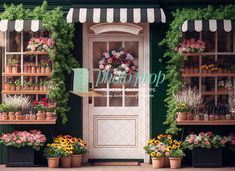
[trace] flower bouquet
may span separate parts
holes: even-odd
[[[36,51],[45,52],[49,51],[47,50],[53,48],[55,43],[54,40],[50,39],[51,38],[41,37],[38,38],[32,37],[28,43],[27,50],[32,51]]]
[[[109,52],[107,51],[103,52],[101,59],[99,61],[99,69],[104,73],[106,73],[110,75],[114,80],[118,80],[122,79],[128,75],[129,74],[133,74],[133,72],[137,71],[137,67],[134,63],[134,59],[136,59],[129,53],[122,48],[121,48],[117,50],[113,50]]]
[[[195,41],[197,40],[194,39],[193,38],[189,39],[184,39],[183,41],[176,50],[179,53],[195,53],[202,52],[204,51],[206,46],[204,41],[200,40]]]
[[[39,150],[41,146],[43,146],[46,140],[45,134],[44,136],[41,132],[41,131],[36,130],[32,130],[30,131],[15,131],[11,133],[3,134],[2,135],[0,138],[0,143],[1,143],[7,146],[11,146],[19,148],[21,147],[28,146],[37,151]]]

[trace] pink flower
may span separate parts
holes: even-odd
[[[223,140],[219,141],[222,143],[220,144],[225,144],[225,141]]]
[[[109,63],[112,63],[112,58],[110,58],[106,61]]]
[[[17,144],[21,144],[23,142],[21,140],[17,140],[16,142]]]
[[[198,143],[198,141],[195,140],[194,143],[196,146]]]

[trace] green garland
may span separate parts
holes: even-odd
[[[182,25],[185,20],[193,20],[200,19],[204,20],[213,19],[230,19],[235,20],[235,5],[227,5],[216,8],[213,8],[211,5],[206,8],[200,9],[177,9],[173,14],[174,20],[170,23],[170,28],[165,37],[159,45],[166,45],[168,48],[163,57],[168,57],[170,58],[166,65],[167,72],[166,76],[169,82],[167,92],[167,97],[165,100],[168,108],[167,111],[166,121],[163,123],[169,125],[169,127],[166,131],[167,133],[176,134],[182,129],[177,127],[176,120],[176,111],[175,102],[173,98],[173,94],[174,94],[181,89],[183,84],[181,80],[180,73],[180,69],[182,66],[183,60],[183,56],[173,50],[174,48],[178,46],[182,38],[182,34],[180,29]]]
[[[74,48],[73,41],[73,34],[74,30],[73,25],[67,23],[64,16],[63,11],[59,7],[49,11],[47,9],[47,3],[45,0],[41,6],[37,7],[32,10],[28,9],[24,9],[22,4],[16,6],[12,4],[8,6],[9,5],[4,5],[4,11],[0,15],[0,19],[16,20],[17,19],[35,19],[42,20],[44,28],[51,33],[51,37],[55,40],[57,46],[49,51],[49,56],[53,63],[53,71],[51,81],[52,85],[49,91],[49,98],[57,103],[57,112],[60,116],[64,125],[68,120],[66,114],[69,110],[69,108],[67,104],[69,96],[68,92],[66,92],[65,83],[65,74],[70,73],[72,68],[78,67],[78,64],[74,57],[71,55],[70,50]]]

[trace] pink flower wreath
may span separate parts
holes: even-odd
[[[123,48],[120,48],[120,49],[108,51],[103,52],[102,55],[101,59],[99,61],[99,69],[104,73],[108,72],[110,75],[111,73],[115,80],[118,80],[128,75],[128,74],[132,75],[133,73],[134,72],[138,70],[138,68],[134,63],[134,57]]]

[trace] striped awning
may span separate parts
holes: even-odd
[[[212,31],[210,32],[220,31],[231,32],[229,31],[235,30],[235,21],[231,20],[185,20],[181,28],[182,32],[193,31],[199,32],[204,31]]]
[[[7,31],[18,31],[16,32],[25,31],[31,31],[36,32],[43,29],[42,22],[41,20],[0,20],[0,31],[4,32]]]
[[[162,8],[71,8],[68,13],[67,16],[67,22],[69,23],[78,22],[82,23],[89,22],[98,23],[102,23],[109,22],[107,23],[118,22],[123,22],[121,23],[132,22],[136,23],[145,22],[153,23],[156,22],[160,22],[165,23],[166,21],[166,17],[164,12]]]

